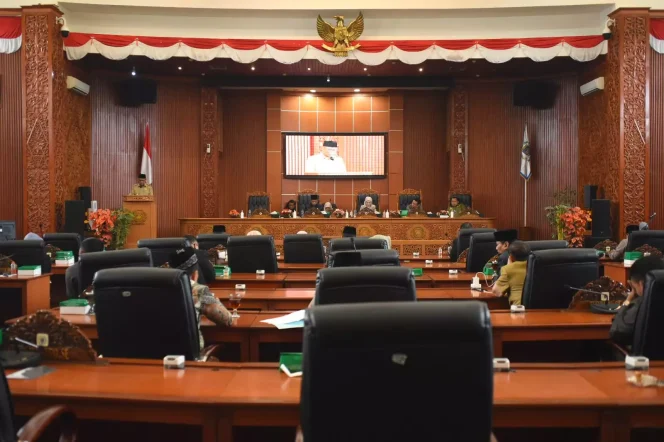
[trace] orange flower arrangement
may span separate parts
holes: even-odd
[[[229,216],[232,218],[237,218],[241,215],[240,214],[237,210],[233,209],[229,212]]]
[[[583,247],[584,237],[586,230],[586,225],[591,221],[591,217],[589,213],[579,207],[572,207],[560,215],[560,219],[563,229],[564,237],[568,242],[570,247]]]
[[[113,230],[115,226],[116,217],[110,209],[100,209],[95,212],[91,212],[88,218],[90,226],[93,231],[95,236],[104,242],[105,246],[109,246],[111,244],[113,237]]]

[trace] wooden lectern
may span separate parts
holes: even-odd
[[[127,195],[123,197],[123,209],[133,211],[136,215],[128,234],[125,246],[125,248],[136,248],[139,239],[157,238],[157,217],[156,204],[153,196],[141,196]]]

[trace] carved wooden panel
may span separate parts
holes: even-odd
[[[452,102],[452,128],[451,165],[450,163],[451,177],[450,190],[454,191],[467,188],[466,177],[466,161],[465,157],[459,154],[457,149],[460,144],[466,156],[467,136],[467,117],[468,111],[467,106],[468,100],[467,91],[465,86],[458,86],[453,89],[451,96]]]
[[[202,147],[201,156],[201,216],[206,217],[214,217],[218,216],[218,210],[217,206],[218,198],[217,192],[218,170],[218,158],[219,156],[217,143],[219,139],[218,128],[218,93],[216,88],[201,88],[201,143]],[[209,147],[209,153],[207,153]]]
[[[623,47],[621,64],[623,113],[622,117],[623,131],[623,156],[624,168],[622,175],[624,179],[622,201],[622,220],[621,233],[625,225],[638,223],[646,219],[646,155],[647,151],[646,114],[646,85],[648,74],[646,70],[646,66],[649,49],[649,40],[648,20],[646,15],[625,17],[621,37]]]
[[[53,203],[50,148],[52,125],[50,109],[51,63],[49,45],[49,20],[53,14],[24,14],[22,51],[23,59],[23,106],[25,135],[24,136],[24,210],[25,216],[24,229],[32,232],[53,231],[54,223]]]

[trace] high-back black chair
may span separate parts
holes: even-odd
[[[107,269],[99,271],[96,275],[93,283],[95,302],[95,307],[100,353],[107,357],[161,359],[168,355],[184,355],[186,360],[196,360],[200,354],[199,335],[189,277],[185,272],[175,269],[151,268],[131,268],[127,269]],[[155,316],[155,306],[158,306],[159,313]]]
[[[652,360],[664,360],[664,342],[661,338],[664,334],[664,321],[661,320],[661,313],[664,308],[664,270],[653,270],[646,274],[644,286],[643,298],[636,318],[632,349],[632,355],[645,356]]]
[[[664,253],[664,230],[646,230],[644,231],[634,231],[629,234],[627,248],[626,246],[626,251],[632,251],[646,244],[656,248]]]
[[[88,288],[93,282],[95,273],[103,269],[134,267],[153,267],[151,251],[146,248],[139,248],[137,249],[131,249],[112,251],[85,253],[80,257],[80,282],[79,293]]]
[[[328,259],[327,267],[346,267],[350,265],[359,266],[400,266],[399,254],[396,250],[384,249],[367,249],[358,251],[348,250],[344,250],[330,253]],[[360,260],[358,260],[351,255],[358,255]]]
[[[471,228],[467,229],[460,229],[457,237],[454,242],[450,256],[450,260],[453,262],[457,261],[459,255],[470,246],[470,235],[478,233],[492,233],[496,231],[495,229],[491,228]],[[495,250],[495,244],[494,247]]]
[[[199,248],[202,250],[207,250],[220,245],[227,247],[228,238],[230,237],[230,234],[225,233],[217,234],[199,234],[196,238],[199,244]]]
[[[39,412],[30,419],[20,431],[21,436],[20,441],[34,441],[39,440],[41,435],[46,432],[55,422],[60,428],[60,441],[71,441],[76,439],[76,417],[71,408],[61,405],[57,405]],[[0,365],[0,442],[15,442],[20,439],[17,436],[17,431],[14,425],[15,416],[13,403],[11,394],[5,374],[4,370]]]
[[[322,269],[318,271],[314,301],[315,305],[376,302],[416,301],[416,293],[415,280],[411,270],[407,268],[361,267]]]
[[[253,273],[257,270],[263,270],[267,273],[274,273],[278,272],[274,240],[272,236],[262,235],[256,235],[254,236],[231,236],[228,241],[227,250],[228,264],[233,273]]]
[[[491,231],[487,233],[476,233],[471,235],[470,239],[468,255],[466,263],[466,271],[475,273],[482,271],[485,265],[491,258],[497,254],[495,237]]]
[[[179,249],[192,246],[186,238],[178,237],[174,237],[171,238],[140,239],[137,244],[137,248],[146,248],[150,250],[152,254],[153,267],[159,267],[168,262],[173,252]]]
[[[284,236],[284,240],[283,244],[284,250],[284,263],[325,263],[325,255],[322,237],[320,234],[290,234]]]
[[[372,189],[362,189],[358,191],[356,199],[356,210],[360,210],[361,207],[364,203],[366,197],[372,197],[372,202],[380,211],[380,196],[378,192]]]
[[[353,243],[350,238],[338,238],[330,241],[330,253],[338,251],[351,250],[386,249],[388,248],[388,244],[384,239],[374,238],[359,237],[354,239],[355,249],[353,247]]]
[[[542,250],[531,253],[528,259],[526,276],[523,291],[522,302],[525,307],[531,309],[545,309],[568,308],[574,294],[576,290],[567,287],[573,287],[582,288],[588,283],[599,278],[599,262],[598,257],[594,249],[567,249]]]
[[[467,193],[450,193],[448,197],[448,203],[452,198],[456,198],[458,199],[460,204],[464,204],[469,210],[472,206],[472,195]]]
[[[567,241],[563,240],[540,240],[536,241],[528,241],[524,242],[530,247],[531,252],[543,250],[566,249],[568,245]]]
[[[45,244],[43,240],[13,240],[9,241],[4,241],[0,242],[0,254],[11,257],[18,267],[40,265],[42,274],[50,273],[51,269],[51,259],[46,255],[45,248]]]
[[[78,261],[79,255],[79,250],[82,242],[80,235],[76,233],[46,233],[43,238],[46,245],[52,245],[64,251],[72,251],[76,261]]]
[[[316,194],[316,190],[304,190],[299,192],[297,196],[297,207],[298,215],[300,215],[302,211],[308,210],[311,206],[311,195]]]
[[[435,440],[485,442],[490,440],[493,400],[492,333],[488,308],[485,303],[469,301],[426,302],[404,302],[317,306],[305,311],[300,418],[305,441],[328,442],[362,442],[371,441],[394,442]],[[443,411],[422,400],[423,395],[451,405]],[[339,370],[339,363],[349,363],[353,368]],[[354,400],[348,401],[348,391],[355,392]],[[455,359],[463,353],[463,364]],[[339,413],[351,418],[344,420]]]
[[[409,205],[411,204],[413,200],[417,200],[421,201],[422,197],[422,194],[420,190],[410,189],[405,189],[398,193],[398,200],[399,210],[407,210]]]
[[[259,209],[263,209],[269,211],[271,207],[270,204],[270,195],[264,192],[258,191],[260,192],[252,192],[247,194],[247,198],[248,210],[253,212]]]

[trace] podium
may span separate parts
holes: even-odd
[[[136,215],[128,234],[125,248],[136,248],[139,239],[157,238],[157,220],[156,203],[153,196],[139,196],[127,195],[123,197],[123,209],[133,211]]]

